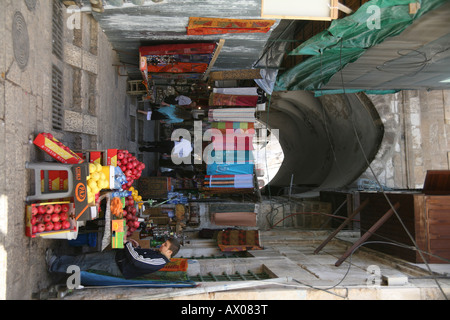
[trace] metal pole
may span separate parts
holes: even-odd
[[[393,208],[391,208],[360,238],[357,242],[355,242],[353,246],[349,249],[347,251],[335,264],[335,266],[339,266],[341,265],[343,261],[345,261],[347,257],[351,255],[356,248],[357,248],[369,238],[392,216],[394,212]],[[394,209],[397,210],[401,206],[398,202],[394,205]]]
[[[292,279],[291,277],[282,277],[280,278],[276,278],[264,280],[242,281],[237,282],[233,283],[226,283],[219,285],[197,287],[195,288],[183,290],[178,290],[170,292],[152,295],[144,295],[131,298],[137,300],[167,299],[175,297],[187,297],[191,295],[202,294],[208,293],[225,291],[232,290],[244,289],[261,286],[268,285],[272,283],[281,284],[285,283],[289,283]]]
[[[369,203],[369,199],[367,198],[348,218],[331,234],[328,237],[314,252],[314,254],[316,254],[323,249],[329,241],[337,235],[353,218]]]

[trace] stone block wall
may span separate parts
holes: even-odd
[[[373,171],[381,184],[389,188],[402,189],[422,189],[427,170],[450,170],[450,90],[411,90],[385,95],[369,95],[379,113],[385,127],[385,135],[379,151],[371,166],[360,178],[374,180]]]

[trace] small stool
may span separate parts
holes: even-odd
[[[26,197],[26,201],[55,199],[70,197],[73,195],[73,178],[72,165],[70,164],[52,163],[48,162],[32,163],[26,162],[25,168],[34,170],[35,182],[35,194]],[[47,187],[47,182],[45,173],[44,175],[44,184],[45,188],[44,192],[41,189],[41,171],[68,171],[68,190],[60,191],[51,191],[45,192],[48,188]]]

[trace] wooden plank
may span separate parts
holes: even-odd
[[[426,176],[423,189],[423,193],[430,195],[450,195],[450,170],[428,170]]]
[[[417,245],[420,250],[427,251],[428,249],[428,233],[429,235],[427,224],[427,216],[425,204],[426,202],[426,196],[422,194],[414,195],[414,205],[415,227],[415,233],[416,235],[415,240]],[[421,261],[421,255],[416,251],[415,257],[415,261]]]
[[[333,20],[338,19],[339,13],[338,0],[332,0],[331,3],[331,9],[330,16],[331,20]]]
[[[349,14],[353,13],[353,10],[350,8],[344,5],[339,2],[337,4],[338,10],[347,13],[345,14]]]
[[[450,259],[450,196],[427,196],[426,199],[427,231],[427,236],[428,242],[427,251],[435,256],[427,255],[425,257],[429,263],[446,263],[446,261],[439,258]]]
[[[264,18],[276,19],[299,20],[311,20],[330,21],[334,19],[337,19],[338,15],[338,3],[337,5],[338,0],[331,0],[331,5],[330,16],[312,16],[295,14],[295,9],[292,4],[296,3],[293,1],[290,8],[290,12],[294,12],[294,15],[286,14],[276,14],[264,12],[265,8],[270,7],[274,2],[278,6],[280,5],[279,1],[271,0],[261,0],[261,17]],[[330,5],[325,2],[325,4]]]
[[[224,45],[225,41],[225,39],[220,39],[216,49],[207,69],[203,77],[203,81],[206,81],[220,53],[220,52]]]

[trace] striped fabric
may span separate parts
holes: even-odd
[[[241,106],[256,107],[257,102],[258,100],[258,96],[240,95],[234,95],[215,93],[211,93],[209,103],[212,106]]]
[[[253,138],[255,134],[253,129],[244,131],[245,130],[237,129],[237,130],[229,132],[223,135],[212,135],[211,139],[214,149],[220,151],[225,150],[230,151],[249,150],[253,150]]]
[[[229,252],[253,250],[262,250],[263,248],[261,244],[258,230],[226,230],[222,231],[219,231],[217,237],[217,243],[221,251],[227,251]]]
[[[242,175],[205,175],[205,178],[202,184],[206,187],[215,188],[253,188],[253,174],[244,174]]]
[[[257,91],[257,87],[237,87],[233,88],[213,88],[213,92],[216,93],[234,95],[245,95],[256,96],[258,95]]]
[[[242,150],[238,151],[232,150],[211,150],[211,154],[207,155],[205,161],[207,164],[216,163],[254,163],[255,159],[253,152],[249,150]]]
[[[224,134],[226,131],[224,130],[229,129],[244,129],[242,130],[254,129],[254,122],[233,122],[227,121],[229,122],[222,121],[224,122],[212,122],[210,127],[221,130]]]
[[[256,122],[255,114],[256,108],[211,108],[208,112],[208,118],[209,122],[213,122],[217,121],[220,122]]]
[[[215,163],[213,163],[207,166],[207,175],[213,175],[230,174],[234,175],[243,174],[253,174],[254,168],[254,164],[250,163],[241,163],[243,164],[234,163],[230,164],[226,163],[219,164]]]

